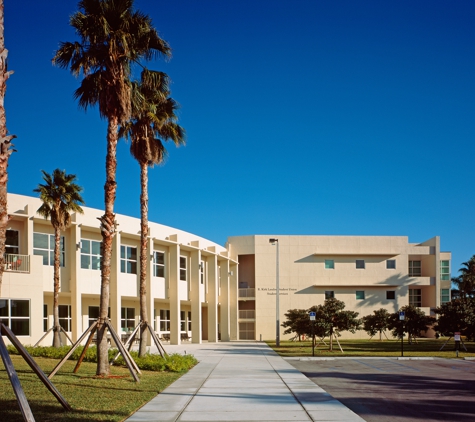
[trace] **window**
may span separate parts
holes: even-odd
[[[121,272],[131,274],[137,274],[137,248],[128,246],[121,245]]]
[[[54,235],[50,234],[37,233],[33,233],[33,254],[38,255],[43,257],[43,265],[47,265],[54,266]],[[64,268],[65,255],[64,236],[61,236],[60,243],[60,266]]]
[[[335,298],[334,297],[334,291],[325,291],[325,299]]]
[[[100,309],[99,306],[89,306],[88,309],[88,326],[91,326],[99,317],[99,313]],[[108,309],[108,318],[110,318],[110,306]]]
[[[48,329],[48,319],[47,304],[44,304],[43,309],[43,330],[45,333]]]
[[[5,249],[5,253],[10,254],[14,254],[18,255],[19,253],[19,232],[16,230],[6,230],[6,238]]]
[[[356,260],[356,268],[359,269],[365,269],[365,261],[363,260]]]
[[[201,284],[204,284],[204,269],[205,265],[204,261],[201,261],[200,268],[200,280]]]
[[[450,261],[446,260],[442,260],[444,261],[440,261],[440,280],[445,281],[450,280]]]
[[[395,291],[386,291],[386,299],[389,300],[395,300]]]
[[[30,336],[30,300],[0,299],[0,318],[4,324],[10,328],[15,335],[20,336]]]
[[[421,275],[421,261],[409,261],[409,276],[414,277],[420,277]]]
[[[188,327],[188,331],[192,331],[192,324],[191,315],[191,311],[188,311],[188,319],[187,323]]]
[[[180,331],[182,332],[186,331],[186,324],[185,315],[186,315],[185,311],[180,311]]]
[[[81,268],[85,269],[100,270],[101,266],[101,242],[97,241],[89,240],[85,239],[81,239]]]
[[[187,281],[187,258],[182,256],[180,256],[180,280],[183,281]]]
[[[70,332],[72,331],[71,326],[71,306],[69,305],[59,305],[58,307],[59,319],[59,324],[65,331]]]
[[[160,311],[160,331],[170,331],[170,310],[166,310],[162,309]]]
[[[153,256],[153,276],[156,277],[164,277],[165,275],[165,256],[164,252],[154,251]]]
[[[334,260],[325,260],[325,269],[334,269]]]
[[[122,307],[121,310],[121,327],[122,331],[132,331],[136,324],[135,323],[135,308],[130,308]]]
[[[396,260],[392,259],[391,260],[387,260],[386,263],[386,268],[389,269],[396,269]]]
[[[450,302],[450,289],[441,289],[441,304],[443,304],[449,302]]]
[[[421,297],[422,297],[421,293],[421,289],[409,289],[409,305],[416,307],[421,307]]]
[[[356,298],[357,300],[361,300],[365,299],[365,291],[356,291]]]

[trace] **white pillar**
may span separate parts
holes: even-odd
[[[200,269],[201,261],[201,250],[196,250],[191,252],[190,261],[190,289],[192,329],[192,342],[194,343],[201,344],[202,340],[202,333],[201,329],[202,325],[202,311],[201,307],[202,301],[200,285],[201,273]]]
[[[169,248],[169,281],[168,279],[169,284],[168,293],[170,309],[170,344],[177,345],[181,343],[180,328],[180,309],[179,286],[179,279],[180,269],[179,267],[180,251],[179,245],[171,245]]]
[[[227,259],[220,261],[220,283],[221,293],[219,297],[220,303],[220,325],[221,341],[230,341],[230,324],[229,305],[230,301],[229,294],[229,262]]]
[[[213,255],[208,258],[208,279],[207,277],[208,285],[208,291],[207,295],[208,307],[208,342],[218,342],[218,333],[217,329],[218,327],[218,269],[217,256]]]

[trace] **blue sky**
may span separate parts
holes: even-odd
[[[475,253],[475,235],[473,171],[475,116],[475,2],[466,0],[452,1],[184,0],[136,0],[136,7],[151,16],[157,29],[173,48],[172,60],[151,62],[148,67],[167,72],[172,80],[172,95],[181,105],[180,122],[187,132],[187,146],[178,148],[168,145],[169,157],[165,165],[150,170],[150,220],[185,230],[224,244],[228,236],[253,234],[408,235],[411,242],[421,242],[439,234],[442,248],[453,252],[453,273]],[[76,0],[22,1],[5,0],[5,43],[9,53],[9,68],[15,72],[7,84],[6,105],[8,131],[17,135],[16,152],[10,160],[8,191],[29,196],[41,180],[41,169],[51,172],[57,167],[77,175],[88,207],[103,208],[103,187],[105,179],[106,122],[100,120],[97,110],[81,111],[72,96],[79,83],[68,71],[51,66],[51,59],[60,42],[77,40],[67,18],[78,9]],[[139,166],[129,155],[129,145],[122,141],[119,147],[118,190],[115,212],[139,217]]]

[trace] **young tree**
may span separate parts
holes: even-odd
[[[301,341],[301,335],[310,335],[311,331],[309,316],[308,311],[304,309],[290,309],[285,314],[286,320],[280,325],[286,329],[283,334],[289,334],[294,333],[299,336],[299,341]]]
[[[465,298],[463,299],[456,299],[446,303],[437,308],[435,312],[438,316],[437,322],[435,328],[436,331],[442,334],[453,336],[455,332],[459,332],[471,339],[475,338],[475,298]]]
[[[81,206],[84,202],[80,194],[83,188],[75,183],[76,177],[74,174],[67,174],[64,170],[54,169],[52,176],[42,169],[44,184],[39,184],[34,192],[38,192],[43,203],[37,212],[46,219],[49,218],[54,229],[54,266],[53,315],[53,347],[60,347],[59,302],[60,278],[60,257],[61,249],[60,245],[61,237],[61,232],[67,229],[71,222],[71,212],[83,213]]]
[[[423,311],[418,308],[411,305],[404,306],[397,312],[390,314],[388,328],[391,330],[394,337],[399,337],[404,336],[404,333],[408,333],[408,341],[411,342],[413,338],[419,337],[423,331],[427,331],[435,322],[434,318],[425,315]],[[405,315],[405,319],[400,321],[399,312],[403,311]]]
[[[147,251],[148,233],[148,168],[162,163],[167,152],[162,140],[166,141],[171,140],[178,146],[185,143],[185,130],[176,123],[177,117],[175,112],[178,106],[172,98],[166,98],[168,91],[167,76],[163,74],[162,79],[154,81],[159,83],[152,86],[147,80],[132,84],[132,119],[121,127],[119,134],[131,140],[131,154],[138,161],[140,168],[141,194],[140,198],[141,208],[141,235],[140,258],[140,318],[142,323],[140,333],[139,356],[143,356],[146,352],[147,336],[146,324],[147,320],[147,295],[146,284],[148,255]]]
[[[108,121],[107,140],[106,171],[106,182],[104,187],[105,205],[105,213],[100,219],[101,224],[102,242],[101,286],[99,320],[97,334],[98,351],[97,375],[109,375],[108,348],[105,322],[108,316],[110,289],[110,276],[113,238],[116,232],[114,205],[116,194],[116,174],[117,160],[116,155],[119,125],[128,121],[131,113],[131,73],[133,64],[159,56],[171,56],[170,46],[160,37],[150,18],[139,11],[134,11],[134,0],[82,0],[77,4],[80,10],[71,16],[70,23],[80,38],[80,42],[62,42],[53,59],[53,63],[63,68],[69,68],[72,74],[76,76],[84,75],[80,86],[74,94],[82,108],[98,105],[100,116]],[[154,80],[158,75],[143,68],[142,80]]]
[[[358,317],[358,312],[344,310],[345,306],[344,302],[334,298],[326,299],[323,305],[314,306],[308,310],[308,312],[312,311],[316,312],[316,319],[315,324],[318,335],[322,337],[326,336],[330,336],[330,351],[333,351],[333,336],[335,335],[340,336],[340,332],[345,331],[349,331],[353,333],[360,329],[361,321]]]
[[[7,198],[8,166],[8,162],[11,154],[15,151],[11,142],[17,136],[13,135],[8,135],[8,131],[6,125],[6,116],[5,112],[4,101],[6,90],[6,83],[8,79],[13,72],[8,70],[7,65],[7,59],[8,53],[4,43],[4,1],[0,0],[0,298],[2,293],[1,291],[5,259],[5,249],[6,233],[8,221]]]
[[[388,329],[389,320],[390,314],[386,309],[382,308],[381,309],[373,311],[373,314],[367,315],[362,318],[363,324],[363,329],[372,337],[376,335],[379,331],[379,338],[382,342],[382,333]]]

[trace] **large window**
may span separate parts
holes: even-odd
[[[170,331],[170,310],[161,309],[160,312],[160,330],[161,332],[166,331]]]
[[[128,246],[121,245],[121,272],[131,274],[137,274],[137,248]]]
[[[48,317],[47,304],[44,304],[43,307],[43,330],[45,333],[48,329]]]
[[[421,275],[421,262],[420,260],[418,261],[409,261],[409,276],[414,277],[420,277]]]
[[[325,291],[325,299],[329,299],[334,298],[334,291]]]
[[[19,253],[19,232],[16,230],[8,230],[7,229],[6,234],[5,253],[10,254],[14,254],[18,255]]]
[[[153,256],[153,276],[156,277],[164,277],[165,275],[165,256],[164,252],[156,251],[154,251]]]
[[[30,336],[30,300],[2,299],[0,299],[0,318],[4,324],[8,326],[16,336]]]
[[[65,331],[70,332],[72,331],[71,326],[71,305],[59,305],[58,309],[59,315],[59,323],[60,325]]]
[[[187,258],[183,256],[180,256],[180,280],[183,281],[187,281]]]
[[[132,331],[136,324],[135,323],[135,308],[131,308],[123,307],[121,309],[121,327],[122,331]]]
[[[443,260],[441,261],[440,262],[440,280],[445,281],[450,280],[450,261],[448,260]]]
[[[186,331],[186,315],[185,311],[180,311],[180,331],[182,332]]]
[[[85,269],[100,270],[101,266],[101,242],[97,241],[89,240],[85,239],[81,239],[81,268]]]
[[[188,331],[192,331],[192,324],[191,315],[191,311],[188,311],[188,318],[187,323],[188,327]]]
[[[360,259],[357,259],[356,262],[356,269],[365,269],[365,261]]]
[[[99,310],[100,310],[99,306],[89,306],[88,309],[88,326],[91,326],[99,317]],[[108,309],[108,318],[110,318],[110,306]]]
[[[441,295],[440,300],[442,305],[443,304],[449,302],[450,302],[450,289],[441,289]]]
[[[416,307],[421,307],[422,305],[422,298],[421,289],[409,289],[409,305]]]
[[[43,257],[43,265],[47,265],[54,266],[54,235],[50,234],[38,233],[33,233],[33,254],[38,255]],[[65,245],[64,236],[61,236],[60,245],[60,266],[64,267],[65,255]]]
[[[325,260],[325,269],[334,269],[334,260]]]

